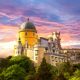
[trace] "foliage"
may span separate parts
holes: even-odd
[[[33,75],[30,74],[26,76],[25,79],[26,80],[36,80],[36,76],[37,77],[35,74]]]
[[[50,67],[50,72],[52,75],[53,79],[57,78],[55,77],[58,76],[58,70],[56,66],[51,66],[53,65],[48,64],[49,69]]]
[[[68,72],[64,72],[64,77],[68,80],[70,77],[70,73]]]
[[[16,56],[14,57],[10,56],[6,58],[0,58],[0,80],[80,80],[80,64],[75,64],[71,65],[70,62],[66,62],[56,65],[58,66],[53,66],[47,63],[44,57],[43,59],[40,66],[38,66],[34,67],[34,63],[27,57],[23,56]]]
[[[74,73],[77,69],[80,69],[80,63],[76,64],[73,64],[72,68],[73,66],[73,69]]]
[[[61,73],[57,76],[56,76],[55,80],[68,80],[64,77],[63,73]]]
[[[9,56],[5,59],[11,59],[12,57],[13,56]]]
[[[0,58],[0,73],[6,68],[8,67],[8,59],[4,58]]]
[[[10,56],[4,59],[0,59],[0,69],[1,69],[1,72],[0,72],[0,80],[24,80],[22,79],[24,77],[26,77],[23,75],[25,73],[27,77],[28,75],[33,75],[35,73],[35,68],[33,62],[28,57],[25,57],[25,56],[15,56],[15,57]],[[19,77],[21,78],[19,79]],[[22,75],[22,76],[21,76]],[[23,77],[22,76],[23,76]],[[21,77],[22,77],[22,78]],[[11,79],[10,79],[11,78]]]
[[[80,80],[80,70],[76,70],[74,73],[73,77],[72,75],[71,78],[68,80]]]
[[[38,76],[37,80],[52,80],[52,73],[50,72],[50,68],[48,63],[47,65],[45,58],[43,58],[42,62],[38,70]]]
[[[65,62],[61,63],[59,66],[58,64],[58,69],[60,73],[65,73],[68,72],[71,76],[73,72],[72,64],[71,66],[70,62]]]
[[[33,63],[28,57],[22,56],[15,56],[17,57],[13,57],[11,58],[9,64],[10,62],[10,65],[18,64],[20,67],[24,68],[27,73],[34,73],[35,72],[35,68]]]
[[[24,78],[26,75],[26,74],[25,70],[21,67],[19,65],[15,64],[16,65],[13,65],[9,67],[4,71],[2,73],[0,76],[1,80],[3,79],[4,80],[24,80]]]
[[[71,77],[73,78],[69,79],[70,80],[80,80],[80,77]]]

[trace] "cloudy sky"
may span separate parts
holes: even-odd
[[[28,16],[30,19],[35,25],[38,31],[38,34],[41,36],[49,35],[54,31],[60,31],[61,33],[61,42],[63,47],[65,46],[70,48],[73,47],[75,48],[80,47],[80,0],[0,0],[0,56],[4,56],[9,55],[13,53],[13,47],[14,45],[16,40],[16,36],[19,28],[22,22],[27,21]]]

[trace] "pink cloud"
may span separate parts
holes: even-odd
[[[5,41],[9,42],[7,41],[12,41],[16,39],[16,35],[18,31],[18,27],[10,26],[0,25],[0,35],[1,33],[0,37],[0,39],[1,37],[0,42],[7,42]]]

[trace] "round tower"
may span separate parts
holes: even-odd
[[[37,31],[33,23],[29,21],[29,20],[28,18],[27,22],[22,23],[22,24],[19,31],[19,36],[23,47],[24,46],[26,45],[26,41],[28,45],[28,47],[32,47],[36,44],[38,43],[38,38]]]

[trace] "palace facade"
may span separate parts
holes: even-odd
[[[67,62],[68,60],[72,62],[72,63],[76,63],[80,62],[80,49],[62,49],[60,41],[61,40],[60,37],[60,32],[53,32],[50,37],[46,38],[42,37],[39,37],[36,29],[33,23],[29,21],[29,18],[28,21],[23,23],[20,27],[20,28],[18,32],[17,44],[14,46],[14,52],[15,50],[14,55],[14,56],[23,55],[28,57],[32,60],[33,60],[35,64],[40,65],[41,62],[43,57],[45,57],[46,60],[49,64],[57,66],[56,65],[56,64],[64,62]]]

